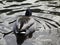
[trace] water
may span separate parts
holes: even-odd
[[[34,0],[30,1],[32,0],[20,0],[20,2],[16,1],[18,2],[14,1],[8,2],[3,2],[4,4],[5,5],[1,4],[0,5],[0,9],[1,7],[0,12],[0,28],[3,28],[1,29],[0,30],[2,30],[4,32],[8,32],[12,30],[12,27],[14,23],[10,24],[8,23],[14,21],[17,17],[16,16],[20,15],[24,15],[25,14],[25,10],[30,7],[30,8],[32,11],[33,15],[34,15],[39,17],[41,18],[33,17],[35,18],[34,19],[38,20],[36,22],[38,26],[37,27],[37,31],[34,33],[32,38],[30,39],[25,40],[23,44],[21,45],[59,45],[60,43],[59,44],[60,40],[60,37],[59,39],[60,33],[58,33],[59,30],[60,29],[59,26],[60,28],[60,22],[59,24],[60,20],[59,21],[60,17],[60,5],[59,7],[57,3],[52,1],[53,2],[48,1],[44,1]],[[8,45],[17,45],[16,40],[16,38],[14,34],[10,34],[6,36],[5,37],[7,44]],[[44,17],[45,18],[42,18],[40,17]],[[58,28],[59,28],[58,30],[57,28]]]

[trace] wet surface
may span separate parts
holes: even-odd
[[[11,22],[15,20],[16,18],[17,20],[17,16],[22,15],[24,15],[26,9],[30,7],[34,16],[38,16],[40,18],[34,17],[34,18],[38,26],[37,27],[37,31],[34,33],[32,38],[30,39],[25,40],[23,44],[21,45],[60,45],[59,41],[60,43],[60,22],[59,24],[60,20],[60,6],[57,5],[57,2],[53,2],[47,1],[43,2],[45,1],[34,0],[30,1],[32,0],[21,0],[23,1],[18,2],[20,1],[14,2],[16,1],[6,2],[5,5],[1,4],[0,5],[0,23],[1,21],[0,26],[1,29],[0,30],[2,30],[2,32],[7,32],[11,31],[14,23],[9,24],[9,22]],[[16,40],[16,38],[14,34],[10,34],[4,37],[7,43],[7,45],[17,45]]]

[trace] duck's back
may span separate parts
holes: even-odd
[[[18,21],[21,23],[25,24],[29,22],[30,18],[28,17],[21,17]]]

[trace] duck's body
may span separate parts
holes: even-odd
[[[28,37],[28,38],[31,38],[33,34],[33,32],[35,31],[36,28],[36,25],[34,19],[30,17],[29,18],[28,17],[24,17],[25,18],[21,17],[19,20],[20,20],[20,22],[18,22],[16,21],[15,25],[14,26],[13,30],[14,30],[14,33],[16,35],[17,41],[18,44],[22,44],[24,41]],[[31,25],[32,26],[27,29],[27,27]],[[23,31],[19,33],[19,31]],[[18,28],[20,28],[19,30]],[[28,18],[28,19],[27,18]],[[24,19],[24,20],[23,20]],[[32,24],[32,25],[31,24]]]
[[[30,9],[27,9],[25,15],[25,16],[18,18],[14,24],[13,29],[14,30],[8,33],[5,34],[8,34],[12,32],[14,32],[15,35],[17,40],[17,45],[21,45],[24,41],[25,40],[27,39],[25,38],[31,38],[36,29],[36,25],[35,20],[31,17],[32,13],[31,13]]]
[[[36,25],[35,20],[31,17],[29,16],[31,16],[31,12],[30,9],[27,9],[25,15],[25,16],[18,18],[15,24],[14,25],[13,29],[14,33],[16,36],[17,40],[17,44],[19,45],[20,44],[21,45],[27,37],[30,38],[32,37],[33,33],[34,31],[35,33]]]

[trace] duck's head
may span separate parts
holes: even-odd
[[[30,8],[28,8],[25,13],[25,16],[31,16],[32,14],[32,12]]]

